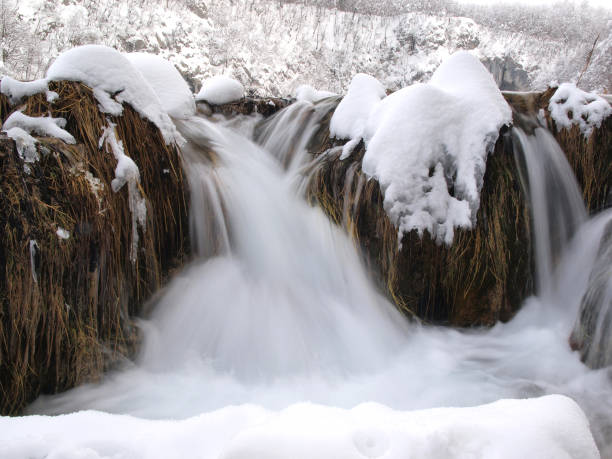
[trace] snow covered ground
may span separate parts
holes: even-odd
[[[593,61],[581,79],[582,87],[595,90],[610,89],[612,27],[601,26],[607,13],[586,15],[577,7],[559,7],[558,28],[551,27],[540,33],[535,13],[518,11],[514,23],[497,23],[494,11],[479,17],[478,22],[467,17],[454,16],[438,9],[427,14],[421,11],[393,16],[381,16],[268,0],[233,1],[227,0],[172,0],[116,1],[66,0],[58,3],[41,0],[20,0],[17,7],[32,36],[28,45],[26,39],[20,48],[9,53],[3,63],[9,74],[29,79],[40,77],[51,59],[67,48],[88,43],[105,44],[127,52],[142,51],[157,53],[173,62],[191,81],[194,91],[199,90],[202,80],[223,74],[235,78],[246,88],[277,96],[290,95],[301,84],[339,93],[345,92],[352,76],[359,72],[370,74],[380,80],[386,88],[397,89],[428,78],[444,58],[459,49],[473,50],[496,74],[499,79],[511,79],[524,68],[533,88],[542,88],[552,80],[567,81],[576,80],[584,67],[586,56],[597,33],[601,34],[593,54]]]
[[[536,457],[540,459],[591,459],[600,458],[586,419],[576,403],[564,396],[547,396],[528,400],[502,400],[486,405],[470,408],[445,408],[408,412],[395,411],[382,405],[373,403],[363,404],[349,410],[305,403],[297,404],[276,412],[253,405],[232,406],[180,421],[172,420],[157,421],[91,411],[86,411],[56,417],[36,416],[16,418],[0,418],[0,456],[4,459],[168,459],[198,458],[249,459],[257,458],[278,459],[370,459],[516,458]]]

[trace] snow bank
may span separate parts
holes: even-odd
[[[394,411],[382,405],[370,403],[348,410],[304,403],[293,405],[279,412],[273,412],[251,405],[229,407],[181,421],[150,421],[127,416],[88,411],[55,417],[36,416],[0,418],[0,457],[8,459],[30,457],[106,459],[124,457],[148,459],[194,457],[207,458],[244,459],[257,457],[274,458],[362,459],[383,457],[388,459],[413,457],[423,459],[466,457],[493,458],[515,458],[536,457],[541,459],[567,457],[587,459],[599,457],[586,417],[576,403],[564,396],[552,395],[536,399],[520,400],[503,400],[487,405],[470,408],[443,408],[410,412]]]
[[[605,118],[612,114],[612,108],[606,100],[599,96],[593,93],[588,93],[581,90],[572,83],[563,83],[558,88],[555,93],[551,98],[549,104],[549,110],[553,119],[556,123],[558,128],[569,128],[574,124],[579,125],[581,131],[587,138],[592,132],[593,128],[599,127]]]
[[[173,118],[184,119],[194,115],[196,110],[193,95],[187,84],[181,75],[172,63],[156,55],[145,53],[130,53],[124,55],[143,76],[151,86],[158,97],[163,109]]]
[[[40,93],[45,93],[48,101],[51,102],[58,97],[57,92],[49,91],[47,78],[28,82],[22,82],[14,79],[7,76],[3,76],[0,82],[0,92],[8,97],[11,104],[15,104],[19,102],[24,98]]]
[[[321,100],[330,97],[334,97],[338,95],[334,93],[329,91],[322,90],[318,90],[309,85],[299,85],[296,89],[294,93],[294,97],[298,100],[313,103],[317,102]]]
[[[421,235],[427,230],[437,242],[451,244],[457,227],[470,228],[475,224],[486,165],[486,157],[493,149],[501,127],[511,122],[511,111],[489,73],[474,56],[466,52],[458,52],[448,58],[436,71],[428,84],[418,84],[402,89],[379,101],[384,95],[374,81],[362,77],[351,85],[349,92],[334,114],[329,128],[333,136],[351,139],[351,149],[362,136],[367,146],[362,166],[365,173],[378,180],[384,192],[384,206],[390,218],[397,228],[400,241],[403,234],[415,230]]]
[[[41,136],[49,136],[58,138],[69,144],[73,144],[77,142],[72,135],[63,129],[66,124],[66,120],[62,118],[42,117],[30,117],[17,110],[8,117],[2,126],[3,130],[8,131],[15,127],[20,128],[24,131],[37,134]]]
[[[215,105],[225,104],[239,100],[244,97],[244,87],[240,82],[226,76],[217,76],[205,81],[200,91],[196,97],[196,101],[205,101]]]
[[[163,135],[166,143],[180,142],[181,138],[161,103],[157,95],[143,76],[130,62],[124,55],[112,48],[100,45],[85,45],[65,52],[58,57],[47,71],[47,80],[62,80],[79,81],[91,87],[102,111],[117,116],[123,112],[122,102],[128,103],[143,117],[151,121],[159,128]]]

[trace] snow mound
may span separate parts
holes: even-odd
[[[317,102],[326,98],[338,96],[334,93],[329,91],[322,90],[318,90],[309,85],[304,84],[297,87],[294,93],[294,97],[299,101],[304,101],[308,102],[313,103]]]
[[[217,76],[205,81],[200,91],[196,97],[196,101],[204,101],[216,105],[224,104],[243,99],[245,91],[243,85],[237,80],[224,76]]]
[[[409,412],[394,411],[382,405],[370,403],[348,410],[306,403],[293,405],[279,412],[272,412],[253,405],[232,406],[181,421],[156,421],[90,411],[85,411],[56,417],[38,416],[0,418],[0,456],[9,459],[27,457],[49,457],[107,459],[122,457],[149,459],[186,457],[240,459],[263,457],[270,459],[293,458],[347,459],[380,458],[391,459],[412,457],[426,459],[465,457],[492,458],[513,458],[536,457],[542,459],[566,457],[589,459],[599,457],[586,417],[574,401],[564,396],[552,395],[541,398],[522,400],[502,400],[486,405],[468,408],[442,408]]]
[[[181,75],[172,63],[156,55],[145,53],[129,53],[124,55],[143,76],[151,86],[158,97],[163,109],[173,118],[181,119],[185,119],[195,114],[196,109],[193,95],[187,84]]]
[[[60,80],[79,81],[91,87],[102,111],[117,116],[121,114],[123,110],[122,103],[128,103],[143,117],[154,123],[162,133],[166,143],[180,142],[181,138],[174,125],[165,111],[157,95],[142,75],[123,54],[112,48],[100,45],[87,45],[74,48],[61,54],[47,70],[47,80]]]
[[[346,107],[343,100],[334,113],[330,130],[334,136],[353,139],[346,146],[352,148],[361,136],[367,144],[362,166],[364,173],[378,180],[384,192],[384,207],[397,229],[400,242],[403,234],[416,230],[420,236],[427,230],[438,243],[452,244],[455,227],[470,229],[475,225],[485,171],[487,154],[492,152],[502,126],[511,122],[511,110],[503,98],[492,77],[475,56],[463,51],[451,55],[434,73],[428,84],[417,84],[400,90],[377,102],[382,96],[380,89],[372,81],[362,78],[350,87]],[[343,150],[342,158],[347,156]]]
[[[2,127],[3,130],[8,131],[15,127],[20,128],[24,131],[37,134],[41,136],[49,136],[57,138],[69,144],[73,144],[77,142],[72,135],[63,129],[66,124],[66,120],[62,118],[42,117],[31,117],[26,115],[19,111],[16,111],[7,118]]]
[[[49,91],[47,79],[42,79],[26,82],[22,82],[14,79],[7,76],[3,76],[0,82],[0,92],[8,97],[11,104],[15,104],[19,102],[24,98],[40,93],[45,93],[48,101],[51,102],[59,96],[55,92]]]
[[[377,105],[386,95],[385,87],[376,79],[369,75],[358,73],[353,78],[350,84],[346,95],[339,104],[334,113],[330,122],[330,135],[337,138],[344,139],[354,139],[361,138],[370,114]]]
[[[581,90],[572,83],[563,83],[558,88],[550,100],[549,109],[551,116],[556,123],[558,128],[571,128],[572,125],[577,124],[584,136],[589,137],[595,127],[599,127],[605,118],[612,114],[612,108],[606,100],[599,96],[593,93],[588,93]]]

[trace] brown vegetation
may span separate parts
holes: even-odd
[[[0,118],[4,121],[13,109],[20,108],[26,115],[64,117],[67,121],[66,129],[77,139],[76,145],[67,145],[57,139],[37,138],[40,160],[30,165],[31,173],[27,173],[11,139],[0,136],[0,227],[4,234],[0,247],[0,413],[5,414],[17,413],[38,394],[56,392],[99,377],[103,370],[134,350],[139,337],[131,319],[146,298],[158,289],[171,270],[180,265],[188,252],[187,192],[177,148],[166,145],[158,129],[126,105],[121,117],[110,117],[101,113],[90,89],[78,83],[60,82],[50,84],[60,97],[50,105],[42,94],[28,98],[20,107],[10,107],[3,95],[0,101]],[[112,154],[98,147],[98,141],[109,120],[117,124],[117,135],[140,170],[140,190],[147,202],[146,231],[141,230],[137,261],[130,262],[131,222],[127,186],[113,194],[110,186],[116,162]],[[56,233],[58,227],[68,230],[71,238],[61,240]]]

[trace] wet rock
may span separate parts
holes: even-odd
[[[500,90],[511,91],[525,91],[531,87],[531,82],[527,72],[513,59],[509,55],[502,58],[498,57],[486,59],[482,61],[483,64],[493,76]]]
[[[199,112],[206,115],[217,114],[222,114],[228,116],[239,114],[245,115],[260,114],[266,117],[270,116],[288,106],[293,100],[280,98],[264,98],[244,97],[238,101],[220,105],[211,104],[204,101],[197,101],[197,107]]]
[[[587,288],[582,300],[577,320],[570,338],[570,344],[574,350],[578,350],[583,361],[590,367],[595,369],[612,365],[612,222],[607,225],[603,235],[595,264],[591,272]]]

